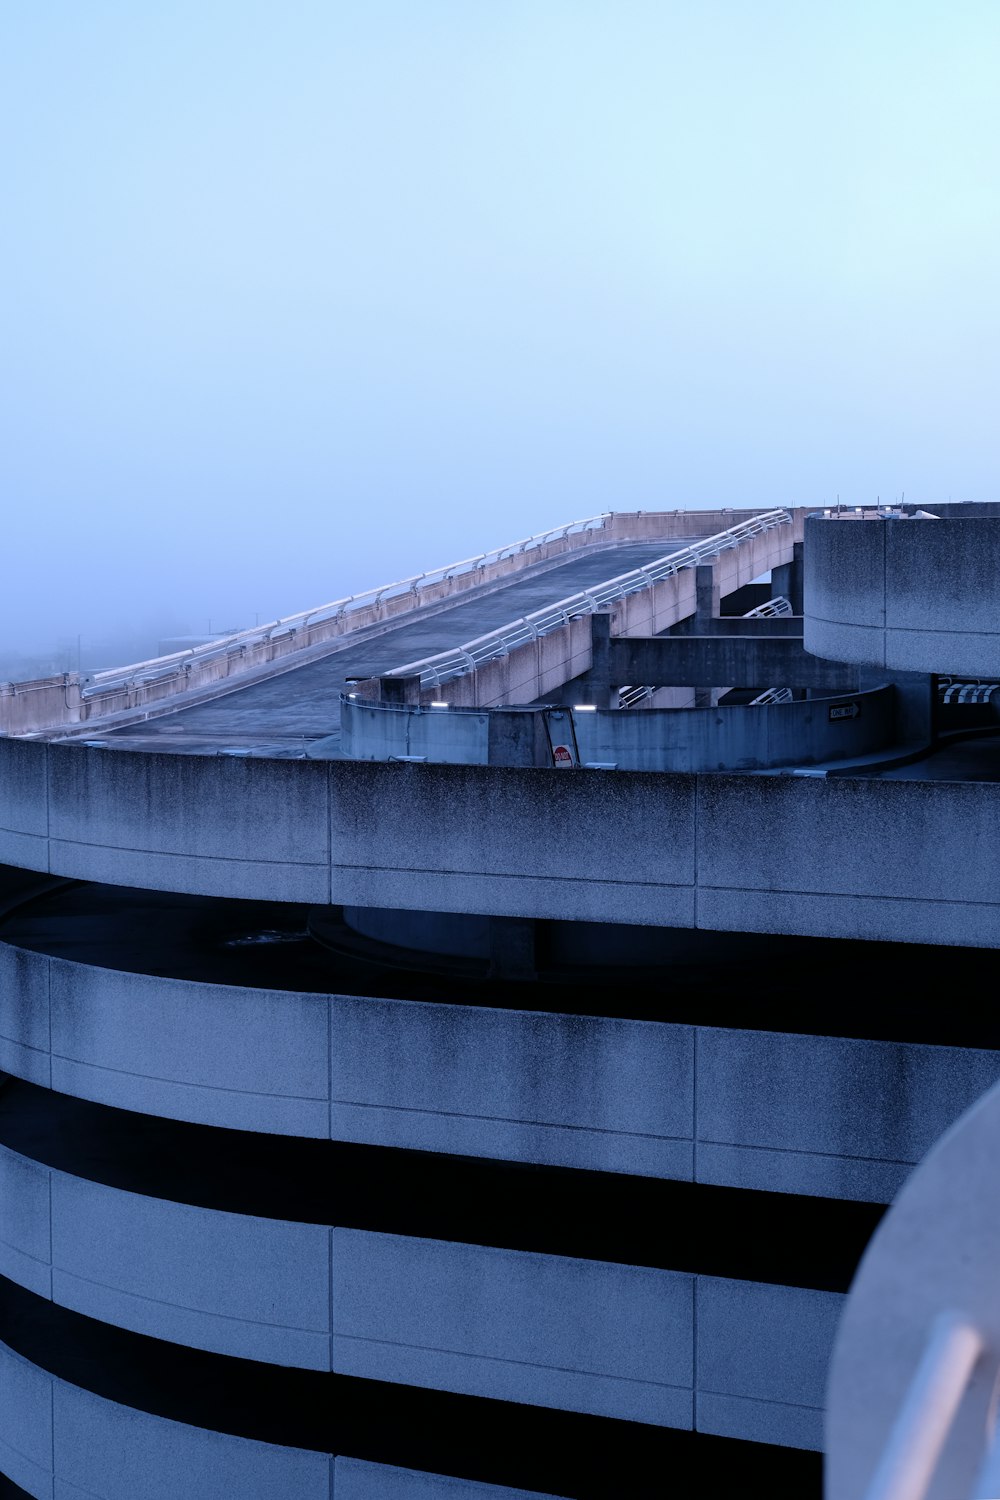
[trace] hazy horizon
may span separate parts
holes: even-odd
[[[994,80],[1000,10],[986,3],[632,3],[342,4],[180,0],[169,8],[43,0],[0,21],[7,227],[4,244],[3,432],[4,552],[0,655],[31,654],[77,641],[85,661],[99,643],[268,620],[606,509],[849,503],[998,499],[993,388],[999,368],[1000,108]]]

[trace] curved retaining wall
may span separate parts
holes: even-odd
[[[889,669],[994,678],[1000,673],[1000,617],[995,604],[1000,593],[1000,517],[980,516],[931,520],[807,518],[805,525],[804,572],[804,648],[824,658]]]
[[[842,1294],[415,1237],[262,1219],[149,1198],[70,1176],[0,1147],[0,1180],[4,1210],[0,1273],[37,1294],[103,1322],[192,1347],[277,1364],[685,1429],[693,1428],[695,1390],[703,1410],[698,1430],[806,1447],[818,1447],[823,1382]]]
[[[1000,947],[1000,891],[994,852],[1000,843],[1000,785],[763,775],[678,775],[172,756],[0,739],[0,859],[20,867],[106,883],[274,900],[931,943]]]
[[[198,1498],[237,1496],[242,1500],[405,1500],[556,1500],[551,1496],[409,1470],[233,1436],[171,1420],[116,1403],[48,1374],[0,1343],[0,1469],[36,1500],[83,1495],[105,1500],[178,1500],[178,1476],[182,1476],[183,1494]]]
[[[0,1069],[57,1092],[141,1113],[237,1129],[886,1203],[943,1129],[1000,1076],[1000,1053],[979,1049],[849,1039],[385,999],[256,990],[136,975],[53,959],[0,944]]]
[[[672,709],[565,711],[572,721],[581,761],[614,764],[619,770],[685,773],[797,766],[866,755],[891,743],[894,729],[893,688],[886,686],[840,696],[767,705]],[[551,759],[543,731],[532,724],[543,715],[496,710],[477,712],[379,704],[345,699],[341,702],[344,753],[357,760],[386,761],[390,756],[423,755],[431,762],[472,765],[532,763],[533,751],[544,746],[546,765]]]

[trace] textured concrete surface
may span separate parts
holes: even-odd
[[[0,1152],[5,1202],[0,1259],[2,1274],[44,1296],[51,1263],[51,1300],[98,1320],[186,1346],[273,1363],[687,1429],[693,1426],[695,1383],[717,1397],[770,1403],[772,1431],[782,1430],[782,1406],[809,1406],[826,1350],[823,1317],[840,1299],[829,1294],[551,1254],[259,1218],[150,1198],[39,1166],[4,1148]],[[786,1435],[772,1440],[801,1446],[802,1418],[792,1409]],[[753,1436],[756,1417],[744,1429],[736,1406],[729,1417],[733,1435]]]
[[[333,1011],[331,1135],[340,1139],[684,1179],[692,1176],[693,1039],[690,1027],[597,1018],[338,997]]]
[[[0,945],[0,1043],[8,1072],[48,1085],[51,1028],[51,1084],[58,1092],[148,1114],[232,1128],[886,1203],[942,1130],[1000,1076],[1000,1053],[989,1049],[863,1040],[385,998],[255,990],[104,969]],[[17,1241],[22,1253],[36,1255],[30,1243]]]
[[[997,1248],[1000,1243],[1000,1195],[997,1191],[997,1163],[1000,1134],[1000,1088],[994,1087],[944,1135],[907,1183],[873,1239],[857,1273],[838,1333],[830,1370],[826,1431],[826,1493],[830,1500],[858,1500],[864,1496],[920,1362],[942,1317],[957,1316],[980,1331],[984,1348],[972,1375],[926,1500],[952,1500],[956,1496],[992,1496],[994,1487],[972,1487],[985,1455],[986,1440],[995,1432],[1000,1326],[1000,1280],[997,1275]]]
[[[677,1273],[339,1228],[333,1233],[333,1365],[342,1373],[677,1427],[691,1427],[692,1311],[693,1278]]]
[[[329,1231],[321,1226],[280,1222],[148,1198],[51,1171],[53,1299],[86,1315],[157,1337],[225,1354],[312,1369],[329,1368]]]
[[[705,1028],[698,1032],[698,1179],[768,1191],[785,1191],[889,1202],[914,1166],[955,1118],[1000,1078],[1000,1053],[985,1050]]]
[[[1000,667],[1000,627],[995,604],[1000,587],[1000,518],[982,515],[971,518],[946,517],[935,521],[806,519],[804,599],[804,641],[807,651],[829,659],[910,671],[994,677]]]
[[[52,1460],[56,1481],[55,1500],[82,1495],[114,1500],[209,1500],[229,1496],[260,1500],[331,1500],[330,1456],[223,1434],[153,1416],[108,1400],[57,1379],[52,1379]]]
[[[21,864],[70,876],[152,888],[297,901],[856,938],[1000,946],[1000,887],[992,854],[1000,834],[1000,794],[992,784],[771,776],[618,774],[456,766],[210,759],[130,754],[0,740],[0,820],[14,835],[0,846],[0,858],[17,847]],[[25,826],[38,824],[41,808],[7,791],[7,757],[24,769],[25,752],[33,759],[32,782],[48,813],[49,842],[32,835],[30,860],[20,842]]]
[[[85,1495],[107,1500],[208,1500],[230,1495],[261,1500],[332,1500],[331,1459],[326,1455],[233,1437],[150,1415],[91,1394],[36,1368],[0,1343],[0,1469],[37,1500],[71,1500]]]
[[[471,1481],[339,1457],[334,1462],[336,1500],[560,1500],[556,1496]]]

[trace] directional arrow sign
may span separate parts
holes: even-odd
[[[861,715],[861,705],[856,702],[834,705],[829,708],[828,715],[830,722],[842,720],[853,720]]]

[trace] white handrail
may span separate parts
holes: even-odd
[[[936,1319],[927,1345],[890,1434],[888,1442],[864,1500],[923,1500],[934,1476],[942,1450],[974,1368],[985,1346],[981,1332],[962,1316],[950,1311]]]
[[[438,687],[490,660],[506,655],[513,649],[568,622],[573,616],[593,613],[613,601],[644,589],[688,567],[695,566],[706,557],[714,556],[779,525],[791,524],[792,518],[787,510],[777,509],[753,517],[749,520],[610,580],[594,588],[579,592],[502,628],[468,642],[458,648],[396,669],[387,675],[420,675],[421,686]]]
[[[276,631],[294,631],[299,627],[353,611],[408,591],[418,594],[420,589],[448,579],[458,573],[482,568],[579,531],[603,528],[614,513],[609,511],[583,519],[571,521],[478,555],[349,596],[258,626],[221,637],[184,651],[104,670],[89,675],[84,695],[102,691],[115,684],[129,682],[140,672],[147,672],[149,681],[182,665],[210,659],[233,648],[271,639]]]

